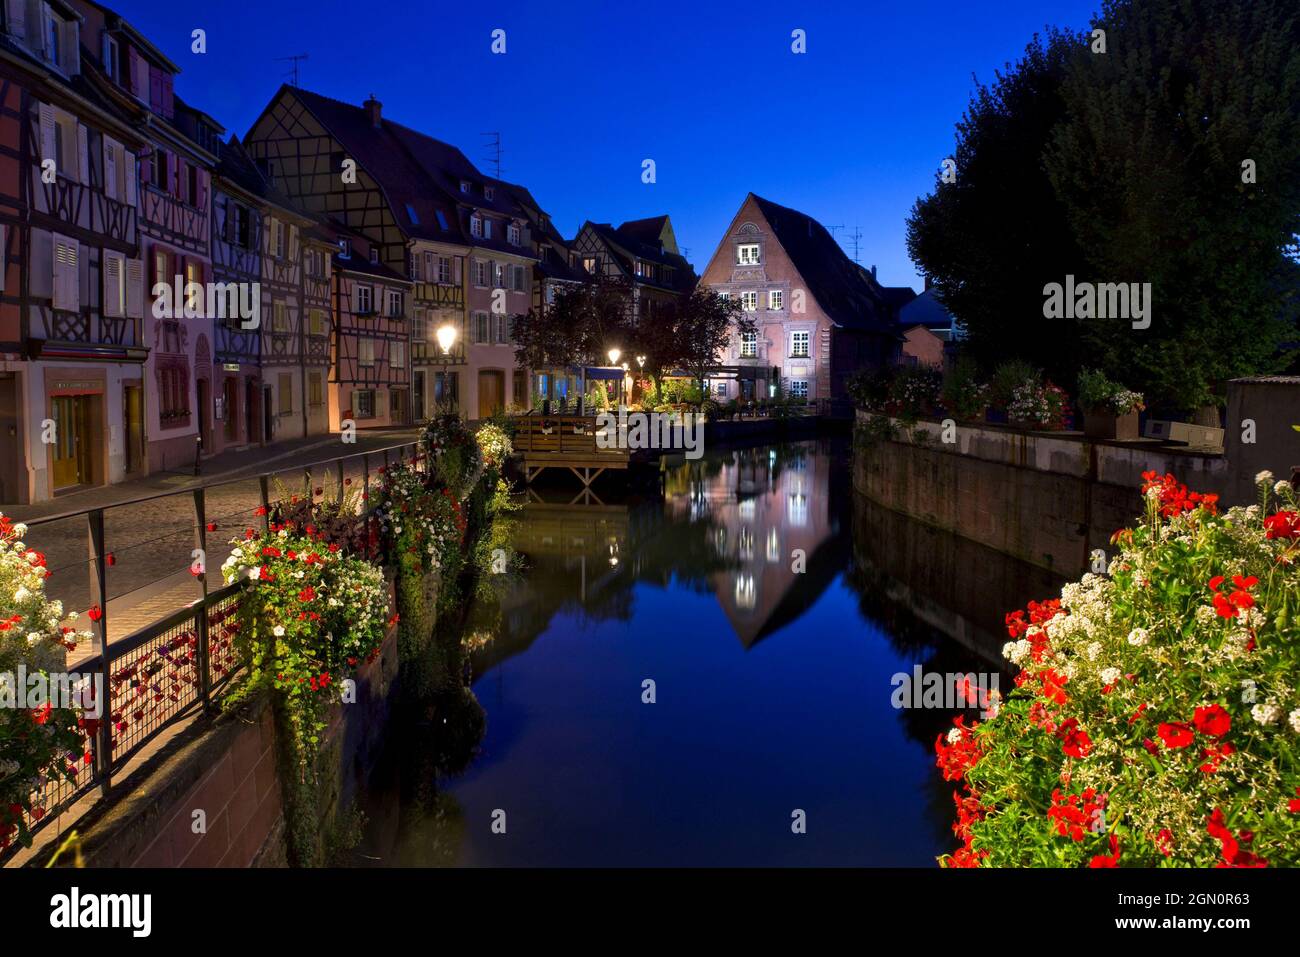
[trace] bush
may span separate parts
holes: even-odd
[[[269,523],[301,528],[327,544],[337,544],[345,553],[372,561],[378,561],[380,557],[380,540],[372,521],[365,513],[368,506],[363,489],[347,477],[342,502],[333,499],[319,501],[301,494],[291,493],[277,478],[276,483],[276,501],[271,507]],[[331,486],[328,470],[321,488],[326,489]]]
[[[914,421],[919,417],[930,413],[939,399],[942,385],[942,375],[940,370],[927,366],[901,366],[894,375],[890,389],[890,409],[904,420]]]
[[[974,361],[966,356],[957,361],[949,371],[944,381],[942,389],[942,399],[945,406],[955,417],[965,420],[981,419],[989,401],[990,388],[977,379],[978,368]]]
[[[1041,383],[1029,380],[1013,391],[1012,398],[1007,407],[1008,418],[1011,422],[1037,429],[1050,430],[1060,430],[1068,428],[1070,423],[1070,403],[1068,395],[1061,389],[1049,381]]]
[[[851,375],[846,382],[846,390],[857,408],[869,411],[882,411],[890,399],[893,375],[896,370],[892,367],[881,368],[863,369]]]
[[[457,414],[441,414],[430,419],[421,436],[421,451],[428,459],[430,471],[436,476],[441,485],[460,497],[465,495],[477,479],[482,467],[479,445],[463,420]]]
[[[52,778],[75,778],[78,764],[90,758],[83,735],[95,733],[99,721],[83,717],[80,705],[92,706],[94,689],[73,690],[78,701],[54,700],[48,682],[42,702],[32,701],[30,684],[16,680],[21,667],[29,678],[35,675],[58,676],[66,673],[66,654],[85,633],[65,632],[60,625],[64,617],[61,603],[47,599],[43,590],[48,573],[44,557],[21,541],[27,529],[0,514],[0,674],[8,680],[0,681],[0,852],[15,842],[30,847],[28,816],[38,819],[46,813],[38,798]]]
[[[1143,394],[1126,389],[1122,385],[1107,378],[1102,372],[1084,369],[1079,373],[1079,405],[1087,412],[1122,416],[1145,409]]]
[[[995,408],[1008,410],[1014,398],[1014,393],[1028,383],[1032,383],[1036,386],[1041,383],[1042,375],[1040,371],[1028,363],[1018,359],[1002,362],[994,371],[990,384],[989,400]]]
[[[487,468],[499,471],[513,451],[511,437],[501,425],[490,420],[479,427],[475,435],[482,461]]]
[[[1119,549],[1106,576],[1090,574],[1064,587],[1061,596],[1006,616],[1009,637],[1003,654],[1021,669],[1006,701],[988,701],[989,719],[966,726],[963,716],[935,744],[944,779],[961,782],[954,830],[964,846],[940,861],[948,866],[1235,867],[1300,865],[1300,630],[1294,600],[1300,592],[1300,521],[1292,488],[1260,474],[1260,504],[1218,515],[1216,496],[1191,493],[1173,477],[1145,473],[1146,520],[1111,539]]]

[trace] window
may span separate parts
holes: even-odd
[[[489,284],[489,275],[488,262],[484,260],[475,260],[474,265],[475,266],[474,279],[476,286],[486,288]]]
[[[492,235],[492,221],[489,219],[483,219],[483,234],[484,238],[491,239]]]
[[[405,209],[410,220],[415,225],[419,225],[420,221],[418,216],[413,206],[409,203],[405,204]]]
[[[150,155],[148,167],[150,182],[160,190],[167,191],[168,187],[168,177],[169,165],[167,152],[155,146]]]
[[[806,331],[796,331],[791,334],[791,357],[809,357],[809,342],[810,334]]]
[[[322,406],[324,401],[323,392],[323,377],[321,372],[310,372],[308,380],[309,386],[309,404],[314,407]]]
[[[387,299],[388,305],[388,316],[395,318],[402,318],[404,314],[403,301],[403,295],[401,291],[397,290],[389,290]]]
[[[790,380],[789,385],[789,392],[791,397],[796,398],[807,398],[809,394],[809,384],[807,380]]]
[[[119,46],[116,40],[105,31],[103,35],[102,54],[102,64],[106,75],[116,83],[120,83],[119,72]]]
[[[582,261],[584,270],[591,274],[595,274],[597,270],[598,262],[597,258],[593,257],[584,257]]]
[[[758,295],[756,291],[746,291],[741,293],[741,301],[742,309],[747,312],[753,312],[757,310]]]
[[[461,180],[459,184],[460,192],[464,193],[468,193],[470,190],[470,186],[469,181]]]
[[[774,311],[780,311],[783,307],[783,290],[768,290],[768,309]]]
[[[450,257],[442,256],[438,256],[438,268],[437,281],[442,284],[449,284],[451,281],[451,262]]]
[[[286,333],[290,331],[289,315],[286,302],[274,302],[272,308],[272,331],[278,333]]]
[[[502,263],[494,263],[492,265],[493,287],[498,289],[505,288],[506,284],[505,277],[506,266]]]
[[[355,418],[366,419],[375,417],[375,390],[356,390],[352,393],[353,403],[353,414]]]
[[[392,369],[404,369],[406,364],[406,342],[401,340],[394,340],[390,342],[389,357],[389,367]]]
[[[366,338],[362,338],[358,340],[358,362],[361,367],[373,367],[375,364],[375,345],[374,340]]]
[[[380,260],[379,255],[379,249],[375,246],[371,246],[370,251],[370,262],[373,264],[378,264]]]
[[[284,417],[293,413],[293,389],[292,374],[282,373],[278,377],[278,400],[279,414]]]
[[[731,297],[731,293],[728,291],[721,291],[718,296],[724,301],[729,301]]]
[[[413,313],[411,325],[411,338],[413,342],[418,343],[429,342],[429,334],[428,310],[421,308],[416,308]]]
[[[274,255],[279,259],[284,259],[286,254],[286,224],[278,220],[273,220],[274,246]]]
[[[737,257],[736,262],[741,265],[757,265],[760,261],[760,246],[757,244],[741,244],[737,246]]]
[[[715,391],[719,397],[725,397],[728,393],[727,382],[723,381],[716,382]]]
[[[488,312],[475,312],[472,317],[472,324],[474,337],[473,340],[476,344],[487,344],[491,342],[490,329],[490,318]]]
[[[250,211],[245,207],[239,204],[231,202],[227,209],[228,225],[228,237],[230,242],[242,249],[248,249],[251,243],[250,226]]]
[[[508,227],[507,234],[508,242],[512,245],[519,245],[521,241],[521,232],[519,226],[511,223]]]
[[[446,217],[443,211],[439,209],[436,212],[436,216],[439,226],[442,231],[447,231],[449,227]]]
[[[80,290],[78,260],[79,242],[56,235],[53,240],[53,266],[52,289],[53,309],[78,311],[80,307]]]
[[[498,344],[505,344],[509,342],[512,331],[512,324],[509,317],[502,315],[494,316],[495,336],[495,342]]]
[[[491,200],[494,198],[494,187],[485,185],[483,191],[486,199]]]
[[[741,334],[740,341],[740,355],[744,358],[753,358],[757,356],[757,332],[747,332]]]
[[[524,292],[526,289],[526,271],[524,266],[511,266],[511,289],[517,292]]]
[[[318,308],[314,308],[309,311],[309,331],[311,335],[320,336],[328,335],[328,330],[324,310]]]
[[[373,287],[368,285],[359,285],[355,286],[356,314],[369,314],[374,311],[373,298]]]
[[[351,241],[347,238],[341,238],[339,241],[339,257],[342,259],[349,259],[351,256]]]
[[[480,238],[483,236],[483,221],[477,216],[471,216],[470,225],[471,237]]]
[[[200,205],[200,174],[198,168],[191,164],[187,164],[186,169],[187,173],[186,182],[186,194],[185,199],[188,205],[197,209]]]
[[[103,254],[103,267],[104,295],[102,313],[105,317],[118,318],[126,315],[126,279],[125,258],[121,253],[105,250]]]

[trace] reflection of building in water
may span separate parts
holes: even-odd
[[[708,578],[736,634],[747,647],[793,620],[814,602],[843,567],[845,555],[831,501],[832,472],[836,458],[818,451],[813,443],[792,446],[739,451],[705,463],[690,463],[666,481],[665,509],[670,521],[711,519],[713,527],[710,544],[717,556],[728,563],[728,570],[715,572]]]

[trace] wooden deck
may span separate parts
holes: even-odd
[[[512,418],[515,429],[512,448],[522,457],[525,482],[530,483],[547,468],[568,469],[584,486],[578,498],[589,501],[595,497],[590,490],[591,483],[606,470],[625,470],[629,468],[630,454],[627,448],[602,449],[596,444],[597,420],[596,416],[560,415],[544,415],[533,413]]]

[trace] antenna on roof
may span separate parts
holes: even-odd
[[[494,131],[479,134],[483,137],[487,138],[487,142],[484,144],[489,158],[488,162],[494,167],[494,178],[500,181],[502,172],[501,161],[501,137],[499,132]]]
[[[276,58],[277,61],[291,61],[291,66],[290,71],[292,75],[291,85],[295,87],[299,87],[299,63],[309,58],[308,54],[296,55]]]
[[[847,238],[852,244],[853,253],[852,258],[855,263],[859,263],[860,244],[862,236],[861,230],[859,226],[855,225],[853,231],[847,235]]]

